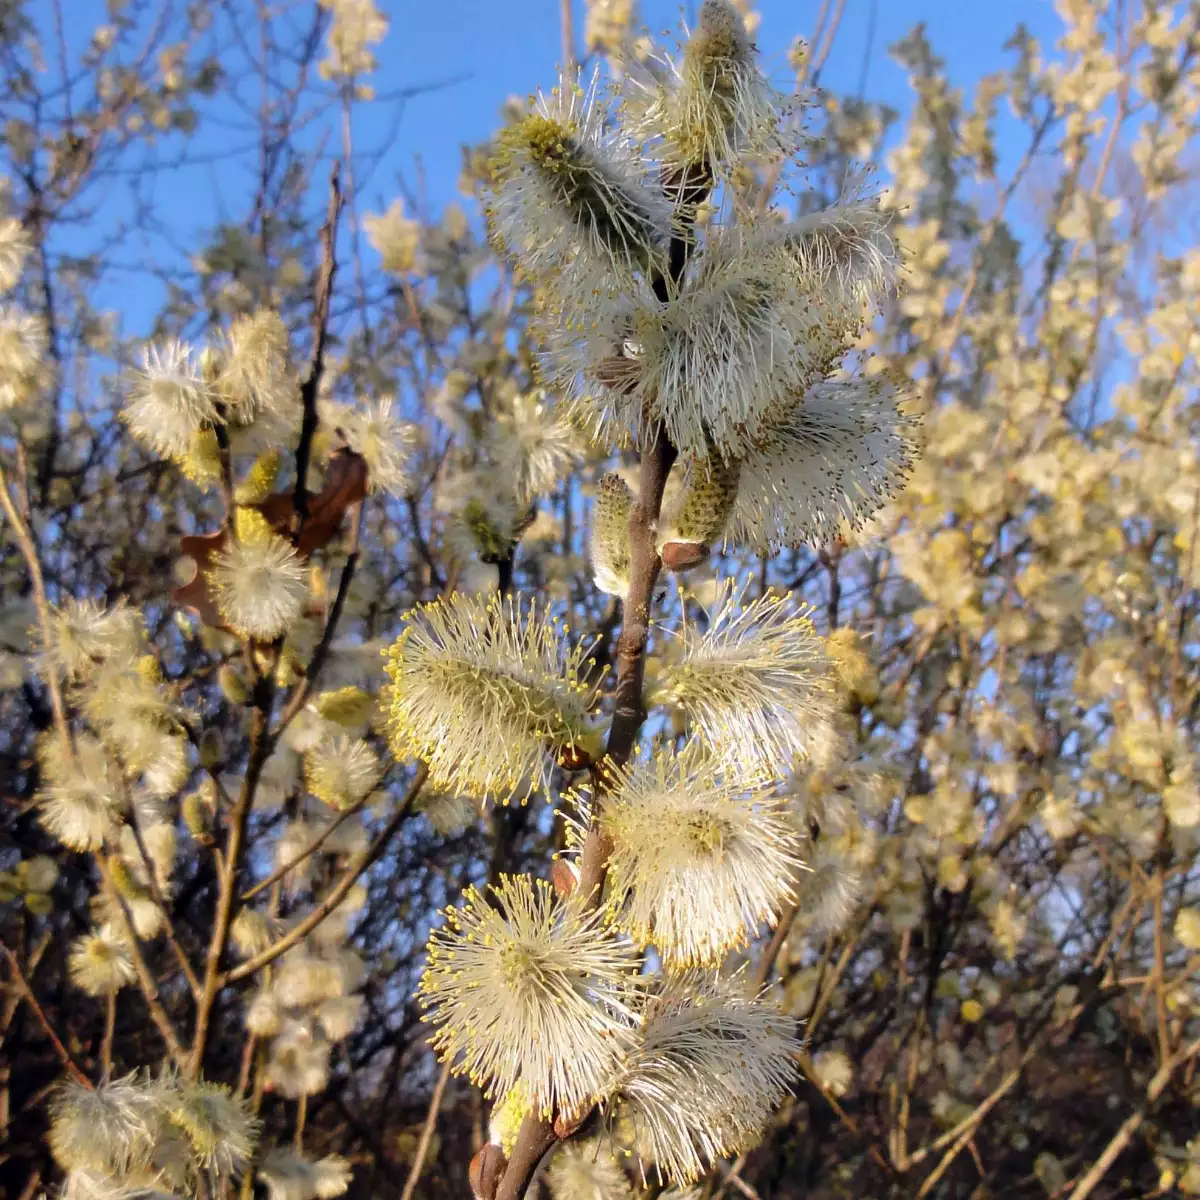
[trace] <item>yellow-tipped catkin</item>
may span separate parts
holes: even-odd
[[[597,101],[595,82],[586,90],[575,76],[562,78],[550,94],[537,97],[536,108],[501,131],[490,167],[489,209],[492,231],[530,278],[543,281],[556,276],[598,287],[629,279],[660,258],[672,221],[672,211],[660,189],[646,185],[645,164],[624,140],[610,137],[605,127],[604,104]]]
[[[221,463],[219,443],[214,432],[210,429],[203,429],[194,433],[189,441],[186,453],[178,460],[180,468],[188,479],[199,486],[211,485],[221,479]]]
[[[390,683],[383,694],[388,734],[397,757],[419,757],[428,764],[432,786],[477,797],[527,795],[529,780],[548,781],[556,759],[566,750],[582,745],[589,731],[588,714],[596,689],[585,677],[586,646],[570,646],[564,625],[541,608],[530,607],[511,597],[488,599],[459,592],[411,611],[399,637],[387,654]]]
[[[227,662],[218,671],[218,685],[222,694],[231,704],[241,706],[249,700],[251,689],[242,669],[237,665]]]
[[[322,718],[346,728],[355,728],[368,722],[375,708],[375,698],[369,693],[358,687],[350,686],[324,693],[316,698],[315,707]]]
[[[234,529],[237,540],[244,545],[265,543],[273,534],[269,524],[261,512],[247,506],[237,506],[234,512]]]
[[[849,627],[842,627],[831,632],[826,639],[826,649],[838,681],[848,694],[861,704],[872,704],[879,697],[879,681],[878,674],[857,632]]]
[[[260,504],[267,499],[274,487],[279,471],[281,459],[278,451],[273,449],[266,451],[258,457],[235,491],[234,496],[236,502],[240,505]]]

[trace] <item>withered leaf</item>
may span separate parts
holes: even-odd
[[[315,551],[326,547],[340,531],[348,510],[366,498],[368,473],[363,457],[343,446],[330,457],[323,489],[309,498],[307,515],[296,529],[294,494],[290,492],[275,492],[260,505],[248,506],[260,512],[276,534],[292,541],[300,558],[306,561]],[[192,609],[204,623],[219,628],[226,628],[209,586],[209,575],[216,559],[231,538],[228,520],[219,530],[208,534],[184,536],[180,541],[179,554],[196,562],[196,572],[190,580],[173,591],[172,598],[180,606]]]

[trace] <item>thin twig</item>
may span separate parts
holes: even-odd
[[[413,1200],[417,1184],[432,1141],[444,1092],[451,1074],[451,1064],[448,1060],[443,1067],[436,1083],[411,1167],[400,1200]]]
[[[100,1059],[102,1082],[107,1083],[111,1077],[113,1043],[115,1031],[116,1007],[116,992],[109,992],[105,999],[105,1023],[101,1046]]]
[[[185,1068],[188,1057],[176,1030],[161,1001],[157,984],[145,960],[128,903],[116,885],[110,864],[104,854],[98,853],[95,857],[105,889],[116,904],[125,928],[125,947],[130,957],[139,986],[147,1005],[152,1020],[161,1035],[177,1066]]]
[[[359,544],[364,507],[361,503],[353,506],[346,562],[343,567],[336,595],[319,642],[302,679],[295,692],[289,697],[271,737],[273,745],[300,711],[315,685],[329,655],[355,573],[360,553]]]
[[[756,968],[753,983],[754,993],[760,992],[768,981],[775,964],[789,935],[799,908],[795,903],[789,903],[781,914],[770,942],[766,948]]]
[[[1,942],[0,949],[8,960],[15,984],[30,1007],[42,1028],[51,1042],[64,1066],[79,1083],[90,1090],[94,1090],[94,1086],[76,1062],[56,1032],[37,999],[22,971],[16,954]]]
[[[29,527],[18,511],[9,492],[9,483],[2,466],[0,466],[0,504],[10,524],[29,573],[43,644],[47,646],[54,644],[43,574],[37,549]],[[46,669],[45,680],[49,691],[55,727],[64,752],[70,760],[75,759],[64,700],[57,676],[52,669]],[[22,482],[21,493],[23,506],[28,508],[28,493]]]
[[[200,982],[176,934],[172,918],[163,893],[158,883],[156,872],[137,819],[135,806],[130,807],[129,825],[139,852],[151,896],[162,915],[166,937],[194,996],[200,996]]]
[[[293,870],[318,851],[330,836],[347,820],[361,811],[371,796],[365,796],[344,810],[315,837],[293,857],[282,864],[261,881],[241,894],[242,903],[249,901]]]
[[[233,918],[237,879],[255,792],[271,745],[267,734],[274,695],[274,672],[257,680],[247,770],[236,804],[230,816],[229,831],[219,869],[219,888],[213,930],[206,957],[204,981],[197,1005],[194,1040],[186,1074],[191,1078],[197,1078],[201,1070],[213,1008],[221,986],[220,965],[228,940]]]
[[[255,956],[226,973],[220,980],[223,986],[248,977],[273,961],[319,926],[341,902],[364,871],[374,864],[407,817],[427,777],[427,767],[422,763],[396,812],[368,847],[352,858],[339,882],[307,916],[278,941]]]
[[[313,440],[318,425],[317,395],[323,368],[324,352],[328,334],[328,321],[334,278],[337,270],[336,253],[336,238],[338,219],[342,205],[340,182],[340,163],[335,163],[330,174],[329,187],[330,191],[326,220],[320,232],[322,257],[313,322],[313,346],[309,371],[301,386],[303,412],[300,437],[296,454],[296,473],[294,505],[298,529],[308,514],[307,473]]]
[[[563,63],[563,70],[567,78],[573,76],[576,65],[575,41],[572,0],[560,0],[560,17]]]
[[[1085,1200],[1103,1178],[1137,1131],[1166,1088],[1176,1069],[1200,1053],[1200,1038],[1198,1038],[1165,1063],[1153,1077],[1147,1089],[1147,1100],[1127,1118],[1098,1159],[1082,1178],[1071,1193],[1068,1200]]]

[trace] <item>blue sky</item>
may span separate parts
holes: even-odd
[[[537,86],[553,82],[554,68],[562,59],[558,0],[430,0],[385,0],[379,5],[391,17],[392,29],[381,56],[380,90],[467,73],[470,77],[434,94],[416,97],[407,104],[399,157],[421,155],[432,199],[452,194],[458,167],[458,144],[486,137],[495,127],[497,109],[507,95],[526,95]],[[887,47],[924,21],[936,51],[946,60],[952,81],[969,90],[980,76],[1003,66],[1010,59],[1001,48],[1019,21],[1024,23],[1048,51],[1061,26],[1049,0],[1010,0],[1006,3],[986,3],[981,0],[847,0],[822,83],[837,91],[857,91],[867,48],[870,44],[865,96],[904,111],[910,96],[902,69],[887,56]],[[757,6],[762,18],[758,39],[768,71],[782,83],[787,79],[786,51],[795,35],[811,37],[820,5],[819,0],[762,0]],[[654,33],[676,28],[690,5],[649,0],[641,5],[644,23]],[[582,37],[584,5],[576,0],[576,31]]]
[[[421,177],[428,217],[455,199],[462,144],[481,141],[495,130],[503,100],[552,84],[562,53],[558,0],[376,0],[391,22],[389,35],[378,51],[379,67],[372,81],[381,97],[408,88],[455,80],[407,100],[403,107],[381,102],[360,107],[355,118],[355,147],[369,150],[394,136],[390,149],[360,186],[359,211],[382,210],[397,194],[401,177],[413,190]],[[193,162],[142,180],[167,231],[154,231],[132,220],[128,181],[117,178],[83,228],[67,232],[56,250],[83,253],[117,226],[124,226],[113,260],[120,265],[98,290],[97,303],[119,310],[125,334],[146,334],[162,299],[162,286],[145,272],[148,265],[182,265],[183,254],[198,249],[218,222],[242,223],[250,213],[257,162],[253,134],[223,91],[202,106],[201,126],[186,149]],[[924,22],[935,50],[947,63],[952,82],[969,92],[979,78],[1011,61],[1002,47],[1018,22],[1024,22],[1049,55],[1060,28],[1051,0],[1011,0],[1005,4],[966,0],[848,0],[820,83],[839,93],[857,93],[866,67],[864,95],[904,112],[912,100],[902,69],[888,57],[887,48],[920,22]],[[761,0],[759,42],[767,71],[783,86],[791,79],[785,53],[796,34],[812,38],[820,0]],[[66,0],[68,57],[76,62],[93,30],[105,20],[105,0]],[[696,0],[644,0],[640,10],[646,26],[669,43]],[[29,6],[41,22],[47,50],[55,46],[48,4]],[[324,169],[320,169],[311,188],[313,216],[324,210]],[[154,151],[162,162],[179,154],[178,139],[167,139]],[[338,145],[335,105],[326,122],[331,153]],[[584,0],[575,0],[577,40],[584,30]],[[213,161],[236,145],[245,149],[234,162]],[[296,4],[289,15],[294,24],[307,19],[305,4]],[[257,97],[255,80],[241,80],[249,100]],[[304,139],[314,146],[322,130],[310,127]],[[366,249],[368,270],[375,252]]]

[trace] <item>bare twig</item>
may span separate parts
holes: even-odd
[[[161,1001],[157,983],[145,960],[128,903],[116,885],[110,864],[104,854],[98,853],[95,857],[105,889],[117,905],[125,928],[126,945],[140,989],[147,1004],[151,1019],[161,1035],[176,1065],[182,1068],[186,1065],[188,1057],[175,1028]]]
[[[755,970],[754,977],[754,992],[761,991],[769,979],[775,964],[786,942],[798,911],[798,906],[794,903],[789,903],[782,912],[770,942],[766,948]]]
[[[105,1023],[101,1046],[100,1061],[102,1081],[107,1083],[111,1077],[113,1041],[115,1032],[116,1006],[116,992],[110,992],[105,999]]]
[[[232,926],[237,879],[255,792],[265,762],[270,750],[270,740],[267,733],[275,690],[273,672],[257,681],[247,770],[238,798],[230,815],[229,831],[219,869],[219,888],[212,935],[207,952],[203,985],[197,1004],[193,1045],[187,1068],[188,1077],[196,1078],[201,1071],[213,1007],[221,985],[220,966]]]
[[[336,594],[318,644],[300,683],[285,705],[272,735],[272,745],[300,711],[315,685],[329,655],[355,573],[360,554],[359,543],[364,507],[361,503],[353,506],[347,555]]]
[[[151,896],[162,915],[165,934],[182,971],[194,996],[200,995],[200,982],[182,946],[178,941],[170,911],[158,882],[155,868],[148,851],[136,814],[135,806],[130,807],[129,825],[139,852]]]
[[[337,270],[336,253],[337,224],[342,205],[340,182],[340,163],[335,163],[330,176],[329,187],[330,191],[326,220],[321,230],[322,257],[313,322],[313,345],[309,371],[301,386],[303,413],[300,438],[296,454],[296,475],[294,505],[298,526],[308,514],[307,472],[313,440],[318,425],[317,395],[323,367],[324,352],[328,334],[328,321],[334,278]]]
[[[330,836],[347,820],[360,812],[370,797],[366,796],[344,810],[304,847],[294,856],[279,866],[261,881],[244,892],[240,898],[243,903],[247,902],[282,878],[317,852]]]
[[[576,65],[575,41],[572,0],[560,0],[560,17],[562,48],[562,64],[564,73],[568,78],[573,75]]]
[[[226,973],[220,980],[223,986],[248,977],[273,961],[319,926],[346,896],[361,874],[373,865],[408,816],[428,774],[426,766],[422,763],[397,810],[369,846],[351,859],[338,883],[307,916],[278,941],[255,956]]]
[[[37,548],[29,527],[14,503],[9,490],[9,481],[0,465],[0,506],[10,524],[29,573],[41,635],[46,646],[53,644],[47,596]],[[52,670],[46,670],[45,680],[50,696],[55,727],[64,752],[73,761],[74,753],[64,700],[57,676]],[[20,488],[22,507],[28,510],[28,494],[23,482]]]
[[[1131,1140],[1168,1085],[1175,1071],[1200,1053],[1200,1037],[1162,1065],[1148,1086],[1146,1099],[1123,1123],[1098,1159],[1080,1180],[1070,1195],[1069,1200],[1086,1200]]]
[[[451,1074],[451,1064],[448,1060],[443,1067],[437,1080],[412,1164],[400,1200],[413,1200],[415,1190],[429,1150],[444,1092]]]
[[[22,971],[15,953],[0,942],[0,950],[8,960],[13,977],[13,982],[24,998],[53,1046],[64,1066],[78,1083],[90,1090],[94,1090],[94,1086],[76,1062],[59,1037],[34,994]]]

